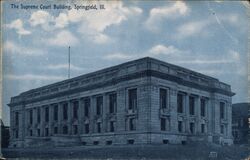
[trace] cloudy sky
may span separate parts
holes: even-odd
[[[91,2],[91,4],[104,4],[106,10],[91,10],[87,11],[74,9],[74,4],[79,5],[87,5],[87,2],[74,1],[74,3],[70,3],[58,1],[58,4],[73,6],[71,10],[63,9],[20,9],[21,2],[14,1],[16,5],[19,5],[19,9],[15,9],[11,8],[11,1],[6,1],[2,3],[4,8],[3,21],[3,70],[4,74],[3,79],[3,118],[5,123],[9,124],[9,111],[6,104],[9,103],[11,96],[15,96],[24,91],[62,80],[67,79],[67,62],[68,46],[71,45],[71,75],[73,77],[142,57],[149,56],[174,64],[188,68],[214,77],[231,85],[233,92],[237,93],[233,98],[233,103],[247,101],[247,36],[249,24],[247,22],[247,7],[241,2],[197,1],[181,2],[183,1],[169,2],[165,1],[149,2],[137,1],[133,2],[121,1],[115,1],[107,2],[103,1],[95,2]],[[40,5],[42,1],[35,3],[27,0],[23,5]],[[53,5],[52,1],[47,3]]]

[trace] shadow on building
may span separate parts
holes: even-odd
[[[248,142],[248,129],[249,131],[248,122],[248,110],[250,106],[250,103],[237,103],[232,105],[232,132],[234,139],[234,143],[237,144],[247,144]]]
[[[10,139],[9,130],[9,126],[5,126],[2,120],[1,121],[1,147],[3,148],[7,148],[9,144],[9,137]]]

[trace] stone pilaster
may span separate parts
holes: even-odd
[[[178,123],[177,108],[177,90],[175,89],[170,89],[170,99],[169,97],[170,101],[170,129],[172,133],[177,133],[178,131]]]
[[[84,132],[83,127],[84,129],[84,118],[83,120],[84,114],[84,103],[83,99],[78,99],[79,104],[78,107],[78,134],[83,134]]]
[[[196,131],[197,133],[201,133],[201,96],[198,96],[197,99],[197,105],[195,106],[197,109],[196,116],[197,114],[197,120],[198,118],[196,126]]]
[[[190,108],[189,104],[189,100],[190,94],[188,93],[183,96],[185,96],[184,100],[184,104],[183,111],[185,115],[186,119],[186,120],[183,121],[183,124],[185,128],[184,129],[185,132],[188,133],[190,132],[189,127],[190,129],[189,124],[189,115],[190,117],[189,110],[189,106]]]
[[[104,133],[108,131],[108,128],[107,115],[109,112],[109,108],[108,110],[109,104],[109,96],[110,95],[106,94],[101,95],[103,96],[103,100],[102,115],[102,132],[104,132]]]

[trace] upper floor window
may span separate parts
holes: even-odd
[[[101,115],[103,103],[103,98],[104,97],[101,96],[97,97],[96,102],[96,115]]]
[[[131,131],[136,130],[136,126],[135,121],[137,119],[133,118],[130,118],[129,121],[129,130]]]
[[[181,94],[177,94],[177,112],[179,113],[183,113],[183,103],[184,105],[183,100],[183,95]]]
[[[33,110],[31,108],[29,111],[29,119],[30,117],[29,121],[31,125],[33,122]]]
[[[90,103],[90,99],[88,98],[84,100],[84,113],[85,117],[89,117],[89,113]]]
[[[58,105],[55,105],[54,108],[54,120],[57,121],[58,119]]]
[[[225,117],[225,103],[224,102],[220,102],[220,119],[224,119]]]
[[[66,120],[68,119],[68,105],[69,104],[65,103],[63,105],[63,119]]]
[[[200,102],[201,104],[200,103],[201,109],[201,116],[204,117],[205,117],[206,113],[206,103],[205,99],[202,98]]]
[[[111,113],[115,113],[117,102],[117,98],[116,94],[110,94],[109,97],[109,112]]]
[[[128,109],[132,109],[133,110],[137,108],[137,89],[132,89],[128,90],[128,95],[129,101],[128,99],[129,103]]]
[[[190,96],[189,99],[189,111],[190,115],[194,115],[195,113],[195,98]]]
[[[40,108],[37,108],[37,122],[40,123],[41,119],[41,112]]]
[[[167,90],[166,89],[162,89],[161,87],[160,92],[160,108],[165,109],[167,108]]]
[[[45,107],[45,122],[48,122],[49,120],[49,107]]]
[[[15,112],[15,125],[18,126],[19,124],[19,113],[17,112]]]
[[[78,105],[79,107],[79,102],[78,101],[74,101],[73,104],[73,118],[76,119],[78,118],[78,107],[79,109]]]

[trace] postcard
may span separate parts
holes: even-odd
[[[118,1],[58,0],[22,0],[2,0],[1,5],[1,77],[2,96],[1,119],[1,157],[6,158],[31,159],[142,159],[246,159],[250,157],[248,149],[249,113],[250,104],[249,97],[249,1]]]

